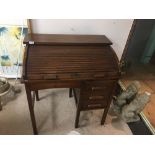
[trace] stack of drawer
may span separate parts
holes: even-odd
[[[83,82],[82,87],[80,91],[79,100],[80,98],[79,102],[81,105],[81,109],[84,110],[94,109],[105,108],[107,105],[109,100],[115,84],[115,81],[111,81],[110,80],[106,81],[89,81]]]
[[[75,100],[77,104],[77,115],[76,120],[75,127],[78,127],[79,118],[80,114],[80,111],[90,110],[99,109],[105,109],[103,115],[103,117],[101,123],[102,124],[104,123],[110,104],[112,95],[115,89],[116,81],[114,80],[99,80],[95,81],[91,80],[92,81],[85,81],[81,83],[81,87],[79,90],[78,88],[74,89],[73,88]]]

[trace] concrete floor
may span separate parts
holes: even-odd
[[[35,111],[38,129],[40,134],[52,134],[56,135],[67,134],[71,131],[77,131],[81,134],[86,135],[115,135],[132,134],[132,133],[127,124],[123,121],[117,118],[110,110],[108,115],[104,126],[101,126],[100,123],[103,110],[90,111],[81,113],[80,122],[80,128],[76,129],[74,127],[75,116],[76,112],[76,108],[74,98],[69,98],[69,89],[51,89],[49,90],[43,90],[39,91],[40,101],[35,103]],[[24,86],[20,84],[16,84],[16,88],[22,89],[20,93],[15,95],[12,91],[4,97],[2,99],[3,110],[0,113],[0,134],[5,135],[27,135],[33,134],[32,129],[29,112]]]

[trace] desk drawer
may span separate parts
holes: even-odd
[[[91,94],[89,93],[85,94],[82,92],[83,90],[82,88],[81,90],[77,88],[75,89],[74,90],[75,94],[77,99],[77,101],[80,105],[83,110],[93,109],[97,109],[104,108],[108,105],[108,97],[106,96],[97,95],[95,96],[91,96]],[[84,95],[81,95],[82,94]]]
[[[100,95],[98,94],[94,95],[90,93],[91,94],[87,93],[89,94],[81,95],[80,103],[81,101],[82,105],[82,107],[85,109],[86,108],[90,109],[89,108],[93,109],[94,108],[102,108],[107,106],[109,97],[108,95]]]
[[[81,93],[82,97],[84,95],[88,95],[88,94],[92,96],[97,95],[109,95],[107,94],[111,93],[112,90],[116,82],[115,80],[97,80],[93,81],[86,81],[82,82],[82,86],[83,90],[82,88],[83,91]]]
[[[77,94],[79,101],[81,105],[82,109],[95,109],[104,108],[108,105],[109,101],[113,92],[113,91],[116,81],[112,80],[99,80],[95,81],[91,80],[93,81],[85,81],[81,83],[81,86],[80,93]]]
[[[97,109],[104,108],[108,105],[108,101],[107,100],[103,101],[96,100],[92,101],[88,100],[83,100],[82,102],[81,100],[81,105],[83,110],[92,109]]]

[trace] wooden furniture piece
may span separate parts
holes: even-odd
[[[38,90],[52,88],[79,88],[83,92],[84,92],[83,96],[80,96],[81,105],[85,110],[89,109],[104,108],[108,111],[112,94],[114,87],[118,80],[120,73],[119,74],[118,60],[116,54],[110,46],[112,44],[106,36],[102,35],[60,35],[52,34],[54,35],[42,34],[30,34],[25,37],[24,43],[26,44],[26,50],[24,58],[24,63],[22,81],[25,85],[28,102],[30,113],[34,134],[38,134],[35,117],[34,110],[34,106],[35,94],[37,94],[37,99],[39,99],[38,94]],[[107,97],[100,100],[101,105],[90,106],[91,103],[82,102],[85,98],[90,97],[91,89],[99,86],[104,89],[94,93]],[[104,122],[105,114],[102,122]],[[34,92],[32,97],[31,92]],[[78,110],[79,113],[79,107]]]

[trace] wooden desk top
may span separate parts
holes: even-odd
[[[52,45],[112,45],[112,43],[106,36],[102,35],[74,35],[58,34],[30,34],[25,37],[24,42],[25,44],[29,44],[29,41],[33,41],[35,45],[36,44],[45,45],[45,44]]]

